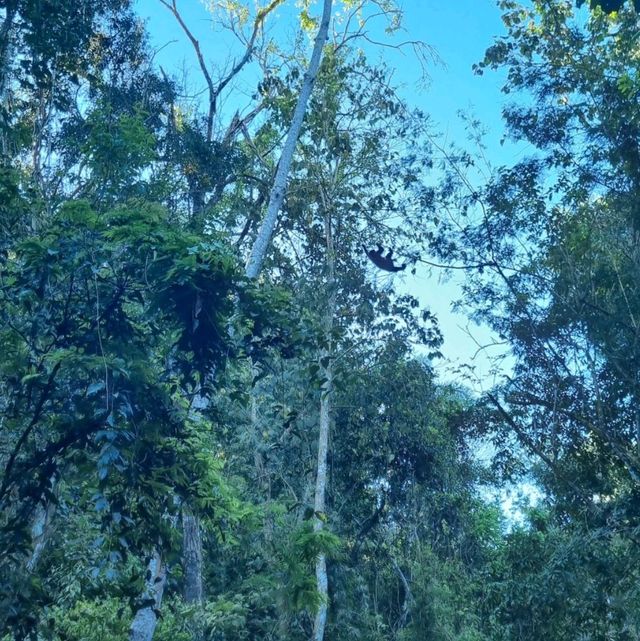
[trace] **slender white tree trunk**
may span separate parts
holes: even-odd
[[[39,506],[37,510],[31,530],[32,540],[33,546],[31,554],[26,564],[27,570],[31,573],[34,571],[46,546],[50,525],[55,509],[55,505],[48,501],[46,506]]]
[[[325,510],[325,500],[327,480],[327,460],[330,429],[330,418],[332,394],[332,376],[331,365],[323,369],[326,381],[323,387],[320,404],[320,418],[315,495],[314,500],[314,511],[318,514],[323,514]],[[314,641],[323,641],[328,609],[328,583],[326,559],[324,554],[320,554],[316,561],[316,572],[317,588],[321,601],[315,618],[313,636]],[[323,529],[324,521],[316,516],[314,524],[314,531],[319,531]]]
[[[250,278],[256,278],[261,270],[285,194],[289,171],[309,99],[311,95],[320,66],[323,48],[328,35],[333,0],[324,0],[322,16],[309,65],[305,76],[279,162],[271,190],[266,214],[258,233],[245,269],[246,275]],[[331,375],[331,364],[325,370],[326,381],[321,400],[320,432],[318,454],[318,466],[314,506],[317,513],[324,513],[327,466],[327,457],[330,413]],[[322,554],[317,560],[316,571],[319,592],[322,600],[314,626],[314,640],[322,641],[326,622],[328,585],[325,558]],[[331,248],[331,275],[330,284],[333,288],[333,252]],[[322,528],[322,521],[318,518],[313,526],[316,530]]]
[[[256,278],[261,270],[285,194],[288,176],[296,145],[301,129],[308,102],[311,95],[320,66],[323,48],[328,35],[331,14],[332,0],[324,0],[323,12],[310,61],[302,86],[277,169],[271,190],[266,214],[258,233],[245,269],[248,278]],[[321,404],[320,434],[318,456],[318,470],[314,505],[317,512],[323,512],[326,481],[326,468],[329,427],[329,388],[323,391]],[[327,589],[326,560],[322,554],[317,561],[316,573],[318,581],[318,588],[323,600],[314,625],[314,639],[323,639],[327,608],[326,603]],[[322,521],[317,518],[314,528],[322,528]],[[326,386],[331,384],[328,376]]]
[[[159,610],[166,582],[166,567],[161,558],[160,554],[156,551],[149,563],[148,569],[147,588],[145,592],[144,597],[146,604],[140,609],[136,613],[130,628],[129,641],[152,641],[157,623]]]
[[[324,515],[327,480],[327,465],[333,390],[333,352],[331,339],[336,302],[335,259],[330,213],[325,211],[324,227],[327,250],[327,286],[328,298],[324,325],[327,347],[322,353],[321,363],[326,363],[321,368],[325,380],[321,391],[320,406],[317,469],[314,502],[314,510],[316,514],[314,525],[314,531],[321,531],[324,526],[324,520],[316,515]],[[320,554],[316,561],[316,572],[317,588],[321,601],[314,622],[313,641],[323,641],[326,624],[328,607],[328,580],[325,554]]]
[[[277,217],[285,195],[288,176],[293,156],[304,118],[308,102],[312,92],[321,62],[322,51],[328,35],[332,4],[332,0],[324,0],[323,12],[309,65],[304,78],[302,86],[287,135],[271,190],[266,214],[261,225],[246,266],[246,275],[250,278],[256,278],[261,270],[264,259],[277,221]]]
[[[30,573],[34,572],[47,543],[51,527],[51,522],[54,516],[56,509],[56,503],[51,500],[47,500],[45,504],[40,503],[36,510],[31,528],[32,544],[32,552],[26,564],[26,568]],[[55,493],[56,489],[57,479],[55,475],[50,476],[50,491]]]

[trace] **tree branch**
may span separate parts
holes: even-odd
[[[207,116],[206,141],[211,143],[213,135],[213,122],[217,107],[217,102],[221,93],[229,83],[242,69],[250,59],[254,51],[256,38],[267,16],[285,0],[273,0],[264,8],[259,10],[254,21],[252,32],[243,55],[236,61],[228,74],[220,80],[216,86],[205,62],[199,42],[184,21],[178,9],[176,0],[159,0],[174,16],[194,48],[199,65],[208,87],[209,101]]]
[[[309,66],[306,72],[290,126],[279,162],[270,195],[267,211],[253,246],[251,254],[246,265],[246,275],[250,278],[256,278],[262,267],[271,238],[276,225],[278,216],[285,194],[289,172],[298,138],[300,133],[308,102],[312,92],[319,69],[324,45],[327,38],[331,14],[332,0],[324,0],[323,12],[319,28],[317,33]]]
[[[63,362],[58,361],[51,371],[46,384],[39,398],[31,420],[19,438],[7,462],[4,473],[2,484],[0,487],[0,501],[4,497],[11,482],[12,472],[18,455],[22,447],[40,419],[45,403],[48,399],[54,384],[55,378]]]

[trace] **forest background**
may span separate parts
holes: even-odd
[[[639,639],[640,413],[639,409],[640,9],[637,2],[499,1],[503,27],[472,68],[480,79],[497,73],[507,148],[517,153],[496,153],[495,120],[464,116],[466,137],[448,137],[397,81],[398,58],[424,80],[437,74],[437,50],[403,29],[403,14],[391,0],[251,4],[229,0],[207,3],[211,31],[223,46],[206,52],[201,27],[179,1],[157,1],[195,62],[185,74],[139,18],[151,2],[4,0],[0,5],[0,507],[0,634],[3,639],[283,639],[452,640]],[[443,345],[432,293],[424,297],[409,284],[428,270],[435,291],[442,275],[455,279],[461,312],[495,338],[509,365],[479,380],[464,361],[453,379],[435,376]],[[518,522],[504,518],[499,492],[528,483],[540,492],[536,504],[521,503]],[[400,277],[377,272],[362,251],[380,243],[408,266]],[[274,228],[265,234],[265,211],[274,212]]]

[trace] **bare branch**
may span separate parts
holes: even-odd
[[[266,17],[285,0],[273,0],[265,7],[259,10],[254,21],[252,32],[243,54],[233,65],[229,73],[216,84],[214,82],[204,59],[199,42],[184,21],[178,9],[176,0],[159,0],[159,2],[171,12],[192,44],[208,88],[209,101],[207,117],[206,140],[211,143],[213,135],[213,122],[217,109],[218,98],[224,89],[249,61],[254,51],[256,38],[261,30]]]

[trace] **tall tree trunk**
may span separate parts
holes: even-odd
[[[324,526],[324,520],[317,517],[324,514],[326,508],[325,503],[327,480],[327,464],[333,391],[333,362],[332,333],[336,302],[335,259],[330,213],[325,211],[324,227],[327,250],[327,285],[328,297],[324,323],[325,338],[327,346],[322,352],[321,365],[321,370],[325,379],[321,390],[316,482],[314,501],[314,510],[316,514],[314,525],[314,531],[321,531]],[[328,607],[328,580],[325,554],[319,554],[316,563],[316,570],[317,590],[321,600],[314,622],[313,641],[323,641],[326,624]]]
[[[202,576],[203,564],[203,552],[200,521],[199,517],[192,514],[183,506],[182,518],[183,532],[182,567],[184,572],[183,595],[186,602],[201,604],[203,599],[203,580]],[[200,392],[193,399],[191,410],[194,414],[206,410],[210,403],[207,395]]]
[[[413,596],[409,582],[400,567],[395,558],[391,557],[392,564],[398,575],[402,583],[404,591],[404,596],[401,615],[397,625],[397,629],[400,630],[404,628],[409,617],[413,600]]]
[[[330,430],[330,418],[332,394],[332,377],[331,364],[323,370],[327,381],[323,386],[320,404],[320,419],[318,449],[316,484],[314,502],[314,512],[322,515],[325,511],[325,500],[327,480],[327,465],[328,445]],[[321,600],[314,622],[313,641],[323,641],[328,609],[328,580],[325,554],[320,554],[316,561],[316,572],[317,590]],[[323,529],[324,521],[316,516],[314,524],[314,531],[319,531]]]
[[[150,561],[148,567],[147,587],[144,596],[144,604],[136,613],[130,628],[129,637],[129,641],[152,641],[157,623],[159,610],[166,582],[166,567],[162,560],[160,553],[156,551]]]
[[[296,145],[301,129],[305,114],[307,105],[312,92],[321,62],[322,50],[328,35],[332,4],[332,0],[324,0],[323,12],[308,69],[305,74],[301,89],[279,162],[270,194],[267,212],[261,225],[246,266],[246,275],[250,278],[256,278],[261,270],[264,260],[285,194],[288,176]]]
[[[195,516],[187,513],[183,511],[182,519],[183,527],[183,559],[184,581],[184,598],[187,603],[192,603],[201,604],[203,597],[203,583],[202,578],[203,554],[199,519]]]
[[[32,544],[32,552],[26,564],[27,572],[33,573],[46,546],[50,531],[50,525],[56,510],[56,505],[54,501],[47,499],[45,504],[40,503],[37,508],[31,528]],[[50,491],[55,493],[57,480],[55,475],[50,476]]]
[[[285,194],[288,176],[296,145],[301,129],[308,102],[311,95],[320,66],[323,48],[328,35],[331,14],[332,0],[324,0],[322,16],[309,65],[307,69],[285,142],[269,197],[267,212],[261,225],[245,269],[247,277],[256,278],[261,270]],[[317,512],[324,512],[329,424],[331,380],[331,364],[324,374],[328,374],[321,402],[321,412],[318,457],[318,469],[314,504]],[[323,640],[327,608],[326,603],[327,589],[326,560],[322,554],[317,561],[316,571],[319,592],[323,600],[314,625],[314,639]],[[322,528],[322,521],[317,518],[313,528]],[[331,270],[333,270],[333,254],[331,250]],[[333,287],[333,276],[330,280]]]
[[[9,102],[8,99],[10,80],[10,74],[12,59],[11,55],[14,20],[16,13],[15,3],[7,3],[4,18],[0,30],[0,155],[8,159],[10,150],[8,143]]]

